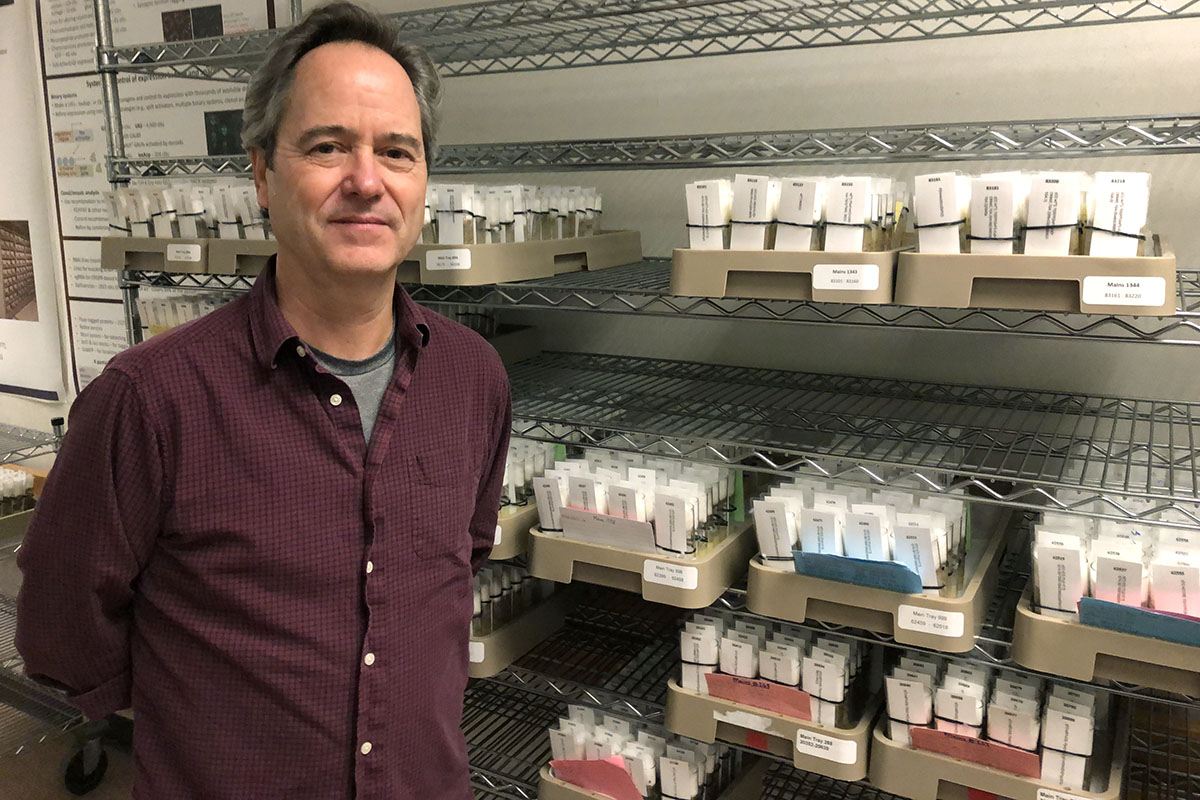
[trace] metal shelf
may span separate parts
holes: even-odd
[[[797,3],[792,0],[719,0],[701,3],[667,0],[502,0],[391,15],[411,38],[425,45],[446,76],[453,76],[653,61],[703,56],[887,42],[937,39],[1128,22],[1192,18],[1200,14],[1196,0],[1171,0],[1167,2],[1080,2],[1076,0],[1039,0],[1032,2],[1006,2],[1002,0],[863,0]],[[276,32],[264,31],[211,39],[100,48],[100,71],[132,71],[243,82],[261,61]]]
[[[471,784],[478,796],[530,800],[536,798],[540,769],[552,759],[548,730],[566,711],[560,702],[528,693],[517,688],[484,681],[470,681],[465,692],[462,725],[467,744]]]
[[[705,134],[643,138],[445,145],[440,148],[435,168],[439,175],[523,172],[578,169],[607,170],[698,167],[756,167],[783,165],[1033,158],[1059,158],[1097,156],[1136,156],[1200,152],[1200,114],[943,124],[873,128],[828,129],[762,133]],[[250,175],[249,159],[243,155],[163,159],[110,158],[110,180],[168,176]]]
[[[1176,284],[1177,312],[1173,317],[1138,317],[1069,313],[853,304],[731,298],[705,298],[674,296],[670,292],[671,261],[667,259],[646,259],[639,263],[592,272],[571,273],[544,279],[470,287],[423,285],[408,287],[414,299],[423,304],[469,304],[490,308],[529,308],[710,319],[745,319],[807,324],[832,324],[1001,333],[1040,337],[1070,337],[1098,341],[1145,342],[1179,345],[1200,345],[1200,270],[1180,270]]]
[[[1176,523],[1200,524],[1194,504],[1200,501],[1200,443],[1194,439],[1200,404],[829,375],[608,355],[549,352],[509,368],[513,391],[513,433],[530,439],[659,454],[783,475],[808,475],[850,483],[904,488],[929,494],[972,488],[978,500],[1034,510],[1055,509],[1117,519],[1141,519],[1166,511]],[[1054,498],[1055,488],[1079,489],[1086,496],[1068,503]],[[1152,498],[1156,506],[1140,511],[1126,498]],[[1087,507],[1098,500],[1106,511],[1093,513]]]
[[[1200,345],[1200,270],[1179,271],[1176,289],[1178,311],[1174,317],[1128,317],[1058,313],[863,305],[772,300],[680,297],[670,294],[670,260],[648,258],[639,263],[592,272],[578,272],[537,280],[479,286],[408,285],[408,290],[417,302],[427,305],[468,305],[497,309],[519,308],[584,311],[707,319],[739,319],[804,324],[832,324],[1001,333],[1040,337],[1070,337],[1096,341],[1147,342],[1176,345]],[[246,291],[253,285],[254,276],[241,276],[130,271],[122,273],[121,286]]]
[[[1136,701],[1132,707],[1128,778],[1126,790],[1121,796],[1134,800],[1192,800],[1200,796],[1200,708],[1183,708],[1145,701]]]
[[[0,594],[0,754],[19,753],[26,747],[63,733],[84,722],[82,715],[59,694],[32,681],[23,674],[24,663],[17,651],[14,642],[16,627],[16,604],[13,598]]]
[[[51,453],[57,449],[59,437],[54,434],[0,423],[0,464],[8,464]]]
[[[764,779],[761,800],[798,800],[802,798],[814,800],[903,800],[905,799],[882,791],[863,781],[850,783],[796,769],[783,762],[771,766]]]
[[[581,703],[629,718],[662,725],[668,681],[678,670],[679,657],[677,636],[685,614],[677,609],[645,603],[633,595],[580,585],[582,597],[562,628],[502,673],[487,680],[561,702]]]

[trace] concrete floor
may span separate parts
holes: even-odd
[[[49,739],[16,753],[0,753],[0,798],[7,800],[74,800],[77,796],[64,789],[63,776],[66,763],[76,750],[75,744],[70,734]],[[130,800],[133,780],[133,765],[131,756],[112,748],[106,748],[109,764],[105,778],[97,789],[85,796],[89,800]]]

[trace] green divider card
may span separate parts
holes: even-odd
[[[733,513],[733,521],[740,523],[745,521],[745,509],[744,494],[743,471],[739,470],[735,470],[734,477],[734,501],[735,509]]]
[[[558,462],[567,460],[567,453],[565,445],[560,444],[555,446],[555,461]]]

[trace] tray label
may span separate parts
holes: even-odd
[[[469,659],[470,663],[482,663],[485,658],[485,646],[483,641],[469,641]]]
[[[901,629],[951,638],[963,637],[965,626],[965,616],[963,612],[949,612],[930,609],[912,605],[903,604],[898,607],[896,624]]]
[[[495,531],[494,541],[493,546],[499,546],[501,542],[502,538],[502,526],[499,524],[497,524]]]
[[[168,244],[166,251],[166,257],[168,261],[199,263],[202,259],[202,250],[200,245],[196,244]]]
[[[471,253],[469,249],[443,249],[426,251],[426,268],[431,271],[442,270],[469,270],[471,266]]]
[[[1086,276],[1083,281],[1082,302],[1087,305],[1161,306],[1166,302],[1166,280],[1160,277],[1116,276]]]
[[[842,290],[873,291],[879,289],[879,267],[875,264],[816,264],[813,268],[813,290]]]
[[[643,567],[643,579],[648,582],[689,590],[695,590],[698,585],[698,568],[693,566],[682,566],[651,559],[645,559]]]
[[[796,748],[799,753],[845,765],[854,764],[857,760],[857,743],[852,740],[842,740],[803,729],[796,732]]]
[[[1039,788],[1037,796],[1037,800],[1087,800],[1081,796],[1062,792],[1050,789]]]

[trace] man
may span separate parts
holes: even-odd
[[[258,194],[278,237],[278,256],[243,299],[116,356],[71,408],[70,426],[19,559],[26,578],[20,598],[18,644],[30,675],[61,686],[90,718],[133,705],[137,799],[469,799],[465,739],[459,730],[472,608],[470,579],[492,546],[510,419],[507,380],[496,353],[472,332],[418,306],[395,283],[395,270],[420,233],[439,91],[435,69],[422,50],[401,44],[391,26],[350,4],[318,8],[281,37],[248,89],[244,131]]]

